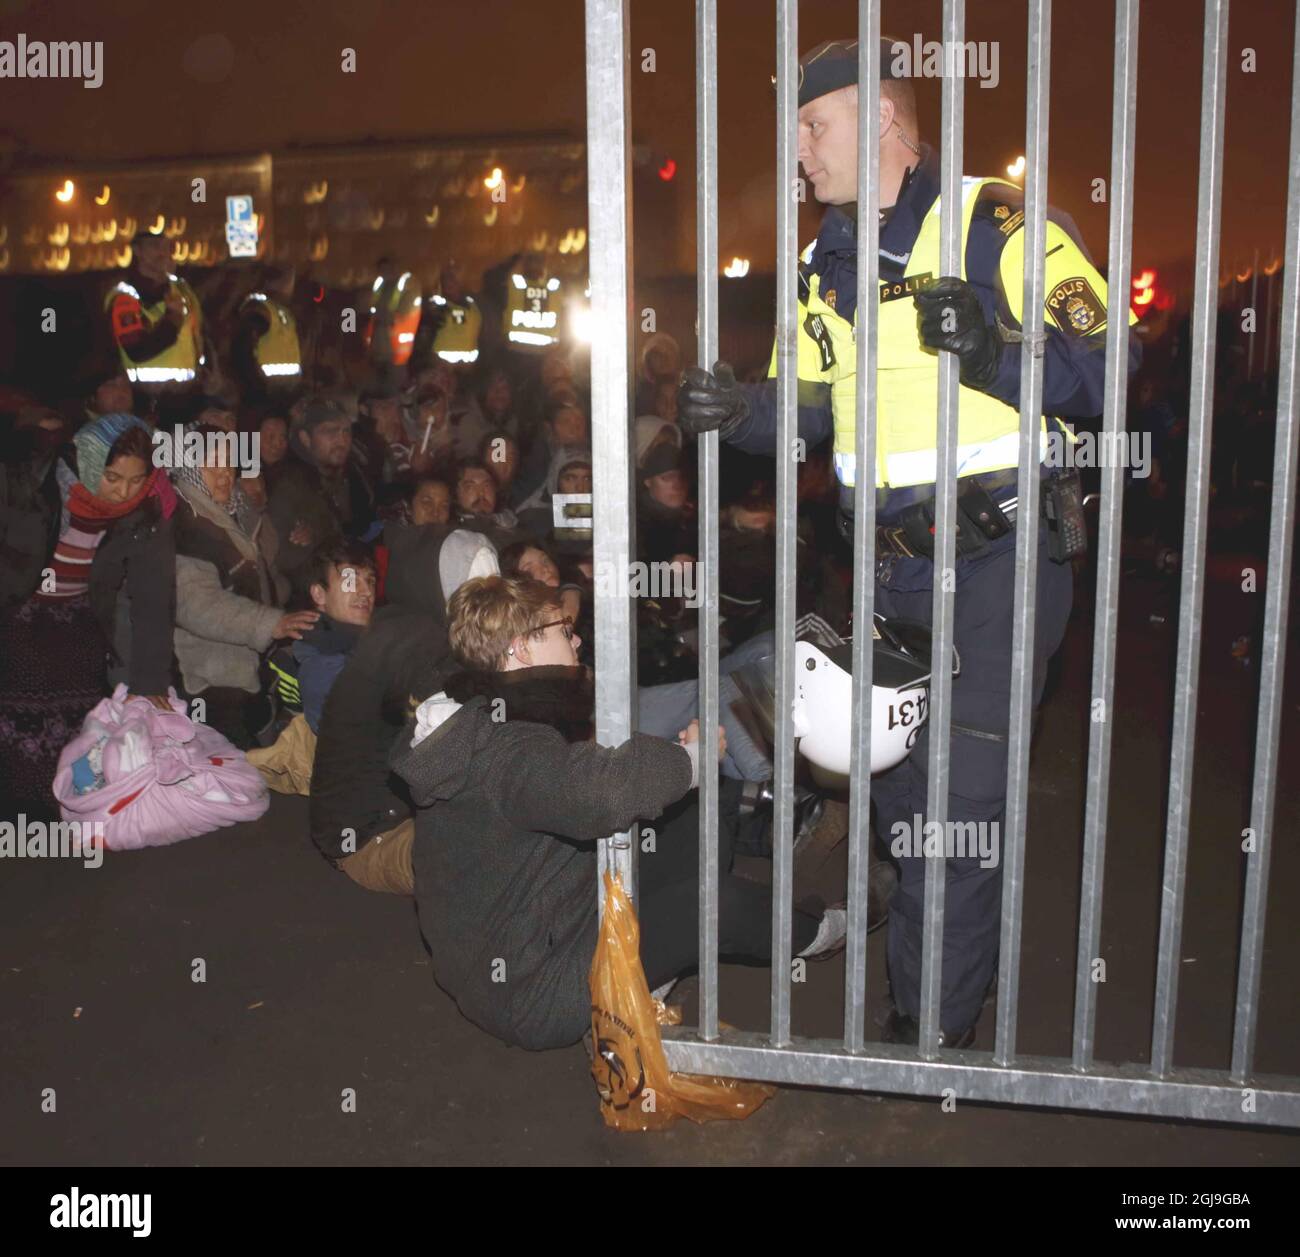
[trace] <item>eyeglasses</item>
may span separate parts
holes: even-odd
[[[574,635],[573,620],[569,616],[564,619],[545,623],[537,626],[536,625],[532,632],[540,633],[552,627],[561,626],[563,635],[566,641],[572,641]]]

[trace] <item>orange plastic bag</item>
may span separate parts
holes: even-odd
[[[775,1093],[773,1087],[730,1079],[670,1073],[658,1026],[677,1020],[679,1014],[651,998],[639,955],[639,924],[621,883],[605,873],[605,911],[590,975],[593,1047],[592,1073],[600,1096],[602,1115],[607,1126],[622,1130],[652,1130],[666,1128],[682,1115],[696,1122],[747,1117]]]

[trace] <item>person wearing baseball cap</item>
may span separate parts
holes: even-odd
[[[276,564],[300,594],[305,592],[304,580],[312,553],[322,544],[366,539],[374,519],[373,494],[351,456],[353,416],[345,400],[320,393],[306,398],[292,409],[288,454],[269,499],[269,513],[279,539]]]
[[[937,154],[922,141],[913,76],[932,69],[915,63],[912,43],[885,38],[881,47],[878,109],[880,211],[869,246],[879,249],[876,466],[855,467],[858,249],[858,40],[823,42],[799,59],[798,158],[814,197],[827,207],[817,239],[802,253],[798,270],[798,429],[808,448],[831,437],[846,535],[850,539],[853,486],[860,473],[876,491],[876,611],[930,623],[934,575],[939,353],[955,354],[960,368],[954,642],[964,667],[953,681],[949,820],[1001,827],[1005,819],[1016,525],[1036,528],[1040,554],[1033,667],[1035,703],[1041,696],[1046,664],[1063,639],[1072,597],[1071,553],[1043,519],[1017,521],[1021,326],[1025,237],[1022,192],[1003,178],[964,178],[960,195],[960,274],[944,276],[940,263],[940,167]],[[1048,210],[1043,405],[1044,413],[1083,420],[1101,414],[1105,374],[1106,286],[1067,215]],[[1002,867],[983,867],[978,859],[948,859],[939,1045],[967,1047],[997,968]],[[679,424],[688,434],[717,430],[725,441],[751,453],[774,452],[777,438],[776,350],[765,382],[743,386],[726,363],[688,369],[679,391]],[[884,1030],[887,1041],[918,1042],[924,859],[907,855],[889,917],[888,964],[895,1007]],[[923,726],[907,760],[871,782],[880,835],[908,832],[927,811],[928,731]],[[1043,483],[1043,502],[1070,499],[1054,473]],[[1136,340],[1130,340],[1130,372],[1141,358]],[[1045,419],[1041,449],[1055,450]],[[954,57],[946,72],[962,72]]]

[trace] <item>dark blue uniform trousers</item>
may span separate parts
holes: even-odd
[[[977,1019],[998,962],[1007,772],[1016,531],[1012,531],[975,556],[956,559],[953,635],[962,671],[952,682],[950,779],[947,816],[950,821],[984,823],[986,834],[997,836],[996,865],[986,868],[978,852],[947,859],[940,1024],[945,1032],[957,1036]],[[925,861],[911,840],[916,817],[926,818],[929,740],[928,723],[919,734],[910,756],[897,767],[872,779],[878,833],[888,847],[898,834],[908,835],[907,854],[900,859],[900,880],[890,907],[887,948],[890,982],[898,1011],[919,1018]],[[1047,662],[1063,640],[1072,602],[1072,568],[1048,560],[1045,527],[1040,521],[1033,696],[1035,709],[1042,697]],[[931,624],[934,565],[929,559],[886,557],[879,560],[876,577],[876,611]]]

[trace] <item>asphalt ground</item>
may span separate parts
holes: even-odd
[[[1296,1131],[964,1103],[945,1113],[937,1100],[785,1087],[749,1120],[628,1135],[604,1128],[583,1047],[537,1054],[505,1047],[467,1022],[433,981],[411,901],[364,892],[324,863],[306,840],[306,800],[276,796],[263,819],[168,847],[108,855],[98,870],[65,860],[8,860],[0,870],[0,1165],[854,1164],[1228,1166],[1295,1165],[1300,1159]],[[1108,978],[1098,993],[1096,1059],[1143,1062],[1149,1055],[1159,916],[1177,585],[1137,571],[1123,584],[1102,938]],[[1258,664],[1234,661],[1230,644],[1253,624],[1261,594],[1243,594],[1233,556],[1215,557],[1207,598],[1174,1064],[1224,1069],[1229,1059],[1244,870],[1239,836],[1246,823]],[[1034,745],[1019,1024],[1024,1053],[1070,1056],[1092,633],[1087,606],[1079,606]],[[1259,1072],[1298,1075],[1296,978],[1300,957],[1294,889],[1300,864],[1296,839],[1298,690],[1294,667],[1287,687],[1256,1064]],[[796,1034],[841,1034],[843,964],[814,965],[792,995]],[[720,1013],[729,1024],[758,1030],[767,1024],[767,971],[724,966]],[[885,993],[883,932],[868,940],[872,1028]],[[828,887],[843,873],[841,846],[818,875]],[[992,1009],[986,1010],[975,1049],[992,1049]],[[356,1089],[355,1112],[343,1112],[343,1089]],[[194,960],[205,961],[206,982],[191,981]],[[42,1112],[44,1089],[55,1091],[55,1112]]]

